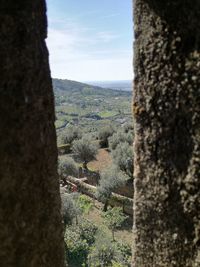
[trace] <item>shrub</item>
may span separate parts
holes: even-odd
[[[99,132],[99,138],[101,147],[108,147],[108,138],[113,135],[114,131],[113,127],[110,125],[111,126],[106,126],[102,128]]]
[[[94,223],[87,220],[84,220],[84,219],[80,221],[78,227],[79,227],[80,237],[84,240],[86,240],[89,245],[93,244],[95,241],[95,235],[98,228],[97,227]]]
[[[88,263],[90,267],[92,267],[111,266],[112,262],[112,261],[114,258],[115,248],[113,244],[111,239],[107,233],[102,231],[103,230],[99,230],[96,235],[96,239],[93,247],[92,247],[88,256]]]
[[[80,139],[82,134],[81,133],[80,129],[77,127],[73,126],[69,126],[65,131],[66,132],[63,132],[60,138],[61,138],[62,145],[63,144],[72,144],[73,141],[76,140]]]
[[[80,195],[77,201],[78,206],[79,206],[82,211],[82,213],[89,213],[89,212],[93,207],[93,203],[89,197],[85,195]]]
[[[61,194],[61,212],[63,219],[64,224],[65,226],[71,224],[72,224],[74,218],[76,218],[76,222],[77,220],[77,218],[82,212],[79,206],[77,205],[76,200],[78,196],[78,194],[73,194],[74,193],[70,194]]]
[[[128,133],[129,131],[133,132],[134,128],[133,127],[133,123],[128,123],[124,124],[123,128],[125,133]]]
[[[108,267],[130,267],[131,265],[131,247],[126,244],[122,244],[118,242],[112,242],[112,240],[109,234],[105,230],[99,229],[97,232],[95,242],[93,246],[90,250],[90,252],[88,256],[88,266],[91,267],[103,267],[101,266]]]
[[[111,166],[111,168],[107,169],[100,173],[100,177],[99,186],[97,186],[97,190],[96,195],[97,199],[105,203],[104,206],[104,211],[108,210],[107,209],[109,198],[110,198],[113,191],[114,190],[119,187],[125,184],[126,180],[126,178],[120,170],[114,166]]]
[[[92,142],[92,140],[85,137],[79,140],[74,141],[72,149],[73,151],[76,155],[79,160],[83,162],[83,167],[86,168],[87,168],[87,163],[90,161],[95,159],[98,152],[98,148],[97,145]]]
[[[61,178],[65,177],[66,176],[72,176],[77,177],[78,175],[78,168],[75,162],[72,158],[68,157],[69,158],[61,159],[59,160],[58,165],[58,173]]]
[[[70,263],[75,264],[72,266],[88,266],[87,263],[87,257],[89,253],[90,249],[90,247],[95,241],[95,236],[97,229],[97,228],[93,223],[86,220],[82,220],[78,225],[74,226],[68,226],[65,233],[65,239],[67,258],[68,263]]]
[[[113,161],[119,168],[120,170],[124,172],[131,178],[133,178],[133,150],[132,146],[131,146],[126,142],[124,143],[118,144],[115,150],[112,151],[112,155]]]
[[[82,266],[82,264],[86,264],[87,262],[87,256],[89,252],[89,246],[87,242],[87,240],[81,238],[81,234],[77,226],[76,227],[72,226],[70,228],[70,226],[66,228],[64,240],[65,241],[67,257],[67,262],[74,264],[76,266]]]
[[[108,139],[110,148],[113,150],[116,149],[117,145],[123,143],[123,142],[127,142],[130,145],[134,144],[133,143],[133,134],[131,132],[127,133],[124,133],[124,132],[120,130],[121,131],[117,131],[119,132],[113,134],[113,136]]]
[[[116,243],[116,252],[117,250],[115,260],[116,261],[115,263],[119,264],[119,267],[121,266],[125,267],[124,266],[130,267],[131,266],[131,262],[132,254],[131,246],[123,242],[124,243],[120,242],[116,242],[115,245]],[[115,265],[113,265],[113,267],[115,266]],[[116,265],[116,266],[116,267],[118,266]]]

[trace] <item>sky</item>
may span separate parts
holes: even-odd
[[[133,34],[132,11],[132,0],[47,0],[48,28],[48,34],[47,43],[50,55],[50,64],[52,77],[55,78],[67,79],[79,81],[129,80],[131,80],[133,75],[132,66],[132,46]]]

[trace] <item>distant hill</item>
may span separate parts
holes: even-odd
[[[93,85],[65,79],[64,80],[60,79],[53,79],[53,84],[54,92],[59,95],[60,94],[65,95],[70,93],[83,95],[94,95],[112,96],[127,96],[131,95],[131,92],[127,91],[121,91],[113,89],[107,88],[101,88],[103,87]]]
[[[115,81],[88,81],[87,83],[91,85],[103,87],[101,88],[108,88],[117,90],[128,91],[132,91],[133,85],[132,80],[117,80]]]
[[[55,123],[57,130],[61,131],[66,128],[68,124],[73,125],[77,125],[82,128],[82,130],[88,133],[98,132],[100,128],[106,125],[111,124],[120,127],[124,123],[131,122],[132,118],[131,111],[131,103],[132,95],[131,91],[125,91],[103,88],[97,86],[89,85],[85,83],[78,82],[69,80],[53,79],[53,84],[55,100],[56,119],[56,123]]]

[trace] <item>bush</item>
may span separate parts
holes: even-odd
[[[66,228],[64,240],[65,241],[67,257],[67,262],[70,263],[74,264],[76,266],[82,266],[82,264],[86,264],[87,262],[87,256],[89,252],[89,246],[87,242],[87,240],[81,238],[81,234],[78,227],[70,226]]]
[[[82,212],[79,206],[77,205],[76,200],[78,198],[78,194],[61,194],[61,213],[63,218],[64,226],[72,224],[74,218],[75,220],[75,217],[77,222],[77,218]]]
[[[78,168],[74,160],[73,159],[68,157],[69,158],[62,159],[62,160],[60,159],[58,163],[58,173],[61,178],[65,177],[66,176],[71,176],[78,177]]]
[[[91,267],[102,267],[100,266],[109,267],[130,267],[131,265],[131,247],[126,244],[122,244],[118,242],[112,242],[112,240],[109,234],[105,231],[101,229],[100,228],[97,232],[95,242],[93,246],[90,250],[90,252],[88,256],[88,266]]]
[[[108,138],[113,135],[114,131],[113,127],[110,125],[111,126],[106,126],[102,128],[99,132],[99,136],[100,144],[101,147],[108,147]]]
[[[60,138],[61,138],[62,145],[63,144],[72,144],[73,141],[76,140],[80,139],[82,134],[79,128],[74,126],[70,126],[64,131],[66,132],[63,132]]]
[[[115,245],[116,243],[116,251],[117,251],[115,259],[116,260],[115,264],[119,264],[119,267],[121,266],[125,267],[124,266],[130,267],[131,265],[132,251],[130,245],[127,244],[123,242],[124,243],[120,242],[116,242]],[[113,264],[113,267],[117,267],[118,266]]]
[[[132,133],[134,129],[133,126],[133,122],[131,123],[126,123],[123,127],[125,133],[127,133],[131,131]]]
[[[112,261],[114,258],[115,249],[111,239],[107,233],[102,231],[103,230],[99,230],[97,233],[95,242],[93,247],[92,247],[88,256],[88,265],[91,267],[111,266],[112,262]]]
[[[90,247],[95,241],[95,236],[97,229],[97,227],[92,223],[88,221],[84,220],[82,220],[78,225],[74,226],[68,226],[65,233],[65,242],[66,246],[67,260],[68,262],[73,264],[76,266],[87,266],[87,257],[89,253],[90,249]]]
[[[86,240],[89,245],[93,244],[95,241],[95,235],[98,228],[97,227],[95,224],[87,220],[83,220],[85,219],[81,220],[81,222],[79,222],[79,226],[78,224],[81,239]]]
[[[86,168],[87,168],[87,163],[92,160],[96,159],[96,156],[98,152],[98,148],[97,145],[92,142],[92,140],[85,137],[79,140],[74,141],[72,149],[73,151],[76,155],[79,160],[83,162],[83,167]]]
[[[82,213],[89,213],[89,212],[93,207],[93,203],[89,197],[85,195],[80,195],[77,201],[78,206],[79,206],[82,211]]]
[[[114,164],[116,164],[119,168],[120,170],[124,172],[131,178],[133,178],[133,147],[131,146],[126,142],[124,143],[118,144],[115,150],[112,151],[112,156]]]
[[[99,186],[97,186],[97,190],[96,195],[97,199],[98,199],[106,204],[104,206],[104,211],[108,210],[107,209],[109,198],[110,198],[113,191],[114,190],[123,185],[126,183],[127,178],[119,169],[114,166],[111,166],[111,168],[103,171],[102,173],[101,171],[100,177]]]
[[[108,139],[109,143],[109,147],[113,150],[116,149],[117,145],[122,143],[126,142],[130,145],[134,144],[133,143],[133,134],[131,132],[127,133],[125,133],[122,131],[118,131],[118,132],[113,134],[113,136]]]

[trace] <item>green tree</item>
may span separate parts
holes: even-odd
[[[78,219],[81,215],[89,213],[89,211],[93,208],[93,204],[89,197],[85,196],[86,195],[81,195],[77,193],[73,193],[69,194],[61,194],[62,206],[61,212],[62,211],[64,225],[71,224],[72,224],[73,220],[76,219],[76,224],[80,224],[79,220]]]
[[[84,195],[81,194],[78,199],[77,201],[77,205],[79,206],[82,211],[83,215],[84,213],[88,214],[93,207],[94,205],[90,198],[88,196]]]
[[[131,265],[131,247],[123,242],[123,244],[120,242],[113,242],[111,237],[107,230],[102,227],[100,227],[97,232],[95,238],[95,242],[91,248],[88,257],[88,266],[91,267],[130,267]]]
[[[89,245],[92,245],[95,241],[95,235],[98,228],[97,227],[94,223],[88,220],[84,219],[83,219],[79,222],[78,226],[80,234],[80,237],[84,240],[86,240]]]
[[[112,136],[114,132],[114,127],[113,129],[112,125],[108,126],[106,126],[100,129],[98,137],[99,137],[101,147],[108,147],[108,138]]]
[[[109,141],[109,146],[112,150],[116,149],[117,145],[122,143],[126,142],[130,145],[134,144],[133,143],[133,134],[131,132],[125,133],[124,131],[120,130],[119,131],[115,133],[110,137],[109,136],[108,143]]]
[[[112,240],[108,233],[103,230],[100,228],[97,232],[94,245],[91,247],[90,252],[88,256],[88,263],[90,267],[102,267],[111,266],[112,262],[113,258],[114,260],[115,249],[114,245],[112,242]]]
[[[89,252],[89,246],[86,239],[82,239],[81,236],[81,234],[78,227],[70,226],[69,225],[66,229],[64,238],[66,250],[66,254],[67,262],[72,264],[74,266],[82,266],[82,265],[87,263],[87,256]]]
[[[69,144],[71,145],[74,140],[76,140],[80,139],[82,135],[81,130],[77,127],[73,126],[69,126],[62,134],[61,136],[61,140],[62,144]]]
[[[120,144],[118,144],[115,150],[112,151],[112,156],[114,164],[119,167],[120,170],[124,172],[131,178],[133,178],[133,147],[131,146],[126,142]]]
[[[124,222],[127,218],[128,217],[124,215],[121,208],[117,207],[113,207],[115,208],[110,208],[105,212],[103,212],[102,217],[104,218],[104,222],[110,230],[111,230],[112,234],[113,241],[115,241],[115,237],[114,234],[116,230],[122,226]]]
[[[87,170],[87,164],[92,160],[96,159],[96,156],[98,152],[98,146],[93,143],[92,140],[85,137],[82,138],[82,139],[74,141],[72,149],[74,153],[75,153],[78,159],[83,162],[83,168],[86,168]]]
[[[59,159],[58,164],[58,171],[60,178],[63,178],[67,176],[72,176],[77,177],[78,175],[78,168],[75,161],[72,158],[68,157],[67,158],[61,159]]]
[[[123,185],[126,183],[127,178],[116,166],[112,166],[108,169],[107,169],[100,173],[100,177],[99,186],[97,186],[97,190],[96,195],[97,199],[98,199],[104,203],[104,207],[103,210],[105,211],[107,210],[108,202],[110,198],[113,191],[114,190]]]
[[[87,263],[87,257],[90,251],[90,247],[92,246],[95,241],[95,236],[97,229],[96,225],[93,223],[89,221],[85,220],[81,220],[78,225],[76,225],[68,226],[65,232],[65,236],[64,241],[65,241],[67,261],[73,265],[74,266],[88,266]]]
[[[76,218],[76,223],[78,223],[78,216],[81,215],[82,212],[80,208],[77,204],[78,193],[72,193],[70,194],[61,194],[61,213],[63,218],[63,222],[65,226],[68,225],[72,224],[74,218],[75,220]]]

